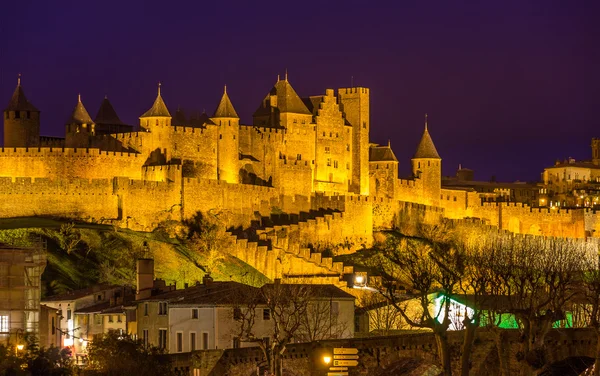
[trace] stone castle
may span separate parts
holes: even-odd
[[[20,80],[4,112],[4,146],[0,151],[0,217],[41,216],[69,217],[96,223],[108,223],[137,230],[150,231],[164,221],[188,219],[198,212],[225,211],[228,226],[246,228],[255,220],[278,213],[305,218],[302,213],[321,213],[320,220],[303,227],[309,236],[338,243],[367,244],[372,240],[373,229],[393,228],[409,218],[433,220],[443,217],[457,219],[476,218],[490,225],[517,233],[584,238],[595,235],[598,225],[597,214],[591,209],[533,208],[521,203],[484,202],[476,190],[442,187],[441,160],[429,132],[426,119],[423,135],[412,160],[412,176],[403,180],[398,177],[398,162],[390,145],[370,144],[370,91],[363,87],[328,89],[321,95],[299,97],[287,78],[277,81],[258,106],[251,124],[242,124],[226,89],[213,115],[203,114],[189,120],[178,110],[173,117],[162,98],[160,84],[156,98],[149,110],[139,117],[139,130],[122,122],[106,97],[94,121],[79,98],[66,125],[64,138],[40,136],[40,110],[27,100]]]

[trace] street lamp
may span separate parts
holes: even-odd
[[[323,356],[323,362],[327,365],[329,365],[330,364],[332,359],[330,355],[327,355]]]
[[[24,346],[23,344],[18,344],[16,347],[17,351],[19,351],[23,350]]]

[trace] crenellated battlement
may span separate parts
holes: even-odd
[[[131,152],[104,151],[97,148],[75,148],[53,147],[21,148],[3,148],[0,149],[0,158],[5,157],[87,157],[101,157],[105,156],[116,157],[124,157],[136,159],[141,155],[139,153]]]

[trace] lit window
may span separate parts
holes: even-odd
[[[9,331],[9,316],[7,315],[2,315],[4,316],[0,316],[0,332],[3,333],[8,333]]]

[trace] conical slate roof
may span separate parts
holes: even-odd
[[[224,93],[217,108],[214,113],[213,118],[239,118],[239,117],[233,106],[225,88]]]
[[[11,98],[5,111],[34,111],[39,112],[39,110],[32,104],[28,101],[20,84],[20,78],[19,82]]]
[[[369,161],[374,162],[386,162],[393,161],[398,162],[398,161],[390,146],[389,145],[385,146],[381,146],[377,145],[378,146],[371,146],[369,154]]]
[[[161,96],[160,89],[160,84],[159,86],[158,93],[157,97],[154,102],[153,106],[141,116],[141,118],[150,117],[172,117],[166,106]]]
[[[107,97],[105,97],[102,102],[100,107],[94,120],[96,124],[123,124]]]
[[[420,158],[424,158],[441,159],[429,133],[426,125],[423,135],[417,148],[417,150],[413,158],[415,159]]]
[[[277,102],[275,106],[279,111],[281,113],[286,113],[284,112],[310,115],[312,114],[295,91],[287,79],[278,81],[265,98],[253,116],[270,115],[270,105],[269,101],[271,96],[275,95],[277,98]]]
[[[175,126],[183,126],[188,124],[188,122],[184,113],[182,109],[178,108],[172,120],[172,125]]]
[[[94,123],[90,116],[88,112],[81,101],[81,96],[78,96],[78,100],[77,104],[74,109],[71,116],[67,122],[67,124],[90,124]]]

